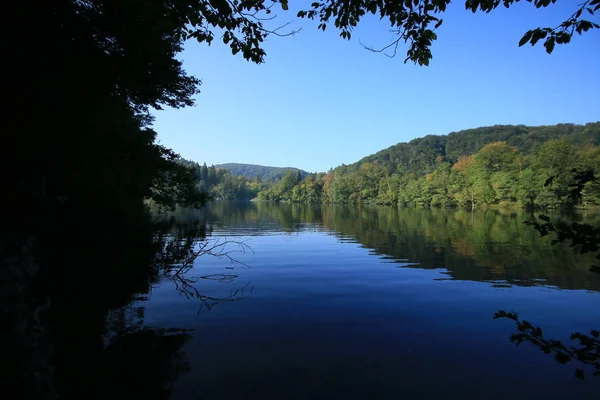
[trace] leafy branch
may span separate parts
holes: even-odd
[[[275,4],[280,3],[283,10],[288,10],[287,1],[283,0],[278,1],[252,0],[222,0],[209,2],[203,1],[194,3],[187,15],[187,21],[188,26],[184,39],[195,39],[199,42],[205,42],[210,45],[214,39],[213,28],[218,28],[225,31],[221,37],[223,43],[229,45],[233,54],[241,53],[246,60],[256,63],[263,63],[266,52],[261,46],[268,35],[274,35],[282,37],[294,35],[301,30],[293,30],[282,33],[281,31],[289,26],[289,22],[273,29],[265,28],[264,23],[275,19],[277,15],[272,15],[272,9]]]
[[[580,7],[568,18],[559,25],[553,28],[547,27],[540,27],[527,31],[520,41],[518,46],[522,46],[529,42],[533,47],[540,39],[545,39],[544,46],[548,54],[552,53],[556,44],[568,44],[575,33],[581,34],[595,28],[600,30],[600,25],[596,23],[581,18],[582,14],[587,11],[587,13],[593,16],[595,12],[600,8],[600,0],[588,0],[578,6]],[[537,8],[548,6],[551,2],[555,3],[556,0],[535,0],[534,2]]]
[[[387,19],[392,28],[392,32],[398,35],[398,38],[391,43],[378,49],[361,43],[368,50],[375,52],[383,52],[392,48],[392,54],[385,54],[389,57],[396,57],[398,47],[401,42],[410,43],[405,62],[410,60],[421,65],[428,65],[432,56],[430,47],[437,36],[434,31],[444,22],[435,15],[445,11],[449,0],[386,1],[363,1],[353,2],[349,5],[344,1],[331,1],[315,2],[311,4],[311,9],[299,11],[297,15],[300,18],[319,19],[318,29],[325,31],[328,23],[332,17],[335,28],[340,29],[340,36],[345,39],[351,39],[353,29],[367,13],[378,14],[381,19]],[[429,28],[430,24],[434,24],[434,29]]]
[[[432,55],[430,48],[437,37],[435,31],[444,23],[440,17],[452,0],[359,0],[350,2],[342,0],[326,0],[312,3],[309,9],[299,11],[297,17],[302,18],[315,19],[319,21],[318,29],[325,30],[330,22],[340,31],[340,36],[345,39],[351,39],[353,29],[367,13],[379,15],[380,19],[387,19],[398,38],[386,45],[378,48],[361,44],[368,50],[376,52],[384,52],[391,49],[391,54],[385,54],[389,57],[395,57],[400,43],[409,43],[405,62],[411,61],[420,65],[429,65]],[[597,23],[581,18],[584,13],[592,15],[600,8],[600,0],[587,0],[577,8],[573,14],[555,28],[541,27],[527,31],[519,43],[519,47],[529,42],[534,46],[540,39],[546,39],[544,43],[547,52],[551,54],[556,44],[568,44],[575,33],[581,34],[595,28],[600,28]],[[465,8],[475,13],[479,11],[489,13],[502,5],[507,8],[521,0],[465,0]],[[537,8],[547,7],[554,4],[557,0],[523,0],[533,4]]]
[[[517,332],[510,336],[511,342],[515,342],[519,345],[524,342],[529,342],[542,350],[545,354],[553,354],[556,361],[562,364],[566,364],[572,360],[576,361],[584,365],[589,365],[594,367],[594,376],[600,376],[600,332],[597,330],[592,330],[588,336],[578,332],[574,333],[570,336],[570,340],[578,341],[576,346],[567,347],[559,341],[544,338],[542,329],[533,325],[529,322],[525,320],[520,320],[518,314],[514,312],[507,312],[502,310],[494,314],[494,319],[507,318],[516,322],[517,328]],[[579,379],[584,379],[585,375],[583,368],[575,368],[575,376]]]
[[[542,237],[553,233],[557,236],[552,241],[553,245],[559,243],[570,242],[570,247],[581,254],[600,251],[600,228],[592,226],[588,224],[574,223],[569,224],[561,221],[555,223],[551,221],[549,217],[541,214],[539,218],[543,223],[526,221],[525,224],[531,225],[539,232]],[[599,182],[592,170],[580,171],[574,169],[572,170],[574,182],[571,186],[571,190],[569,195],[571,199],[576,200],[581,199],[583,192],[587,184],[598,184]],[[550,186],[559,175],[555,175],[548,178],[545,183],[545,186]],[[600,265],[592,265],[590,271],[600,273]],[[600,261],[600,253],[595,258]]]

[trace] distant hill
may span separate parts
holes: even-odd
[[[300,172],[302,178],[304,178],[308,173],[297,168],[289,167],[275,167],[258,165],[237,163],[227,163],[215,165],[215,167],[227,170],[232,176],[245,176],[249,178],[255,178],[257,177],[264,181],[279,181],[289,170],[298,171]]]
[[[349,172],[359,169],[361,164],[368,162],[378,162],[385,168],[388,174],[403,171],[416,174],[421,176],[433,171],[441,160],[455,163],[459,157],[476,153],[486,145],[493,142],[506,141],[509,145],[516,146],[522,154],[528,154],[535,146],[553,139],[567,138],[575,145],[581,146],[590,145],[600,146],[600,122],[592,122],[585,125],[567,124],[561,124],[550,126],[498,125],[465,130],[444,135],[430,135],[412,140],[406,143],[400,143],[366,157],[351,165],[344,165],[335,169],[341,172]]]

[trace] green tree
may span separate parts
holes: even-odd
[[[207,177],[207,181],[209,186],[216,185],[218,182],[217,171],[215,166],[213,165],[211,165],[208,169]]]
[[[474,156],[472,164],[469,169],[469,175],[471,175],[474,181],[475,191],[479,193],[483,202],[489,204],[493,204],[503,201],[510,201],[514,200],[516,185],[515,173],[517,156],[516,157],[517,148],[513,146],[509,146],[506,142],[496,142],[488,144],[484,147]]]
[[[293,198],[293,191],[296,186],[300,183],[301,179],[301,174],[298,170],[294,170],[290,169],[283,177],[280,182],[278,186],[278,190],[282,199],[284,200],[291,201]],[[298,196],[298,191],[296,191],[296,196]]]
[[[531,168],[535,170],[541,177],[549,177],[554,176],[553,185],[541,186],[537,197],[539,205],[555,208],[573,204],[573,198],[569,197],[570,191],[570,187],[573,182],[571,170],[581,166],[580,158],[575,147],[567,139],[559,139],[549,141],[541,145],[531,156]]]
[[[208,179],[208,168],[206,164],[206,162],[204,162],[201,168],[200,179],[203,181],[207,181]]]
[[[357,178],[358,200],[362,202],[374,202],[378,196],[379,192],[379,188],[381,181],[384,177],[386,172],[379,163],[375,162],[376,163],[365,163],[361,165],[359,170],[356,172]]]
[[[452,185],[451,180],[451,173],[452,175],[451,165],[447,163],[443,163],[438,166],[434,172],[426,176],[426,180],[428,184],[428,189],[431,195],[431,206],[452,206],[456,204],[453,196],[451,192]]]
[[[533,169],[528,167],[521,172],[518,177],[518,182],[516,196],[519,204],[529,209],[534,209],[537,202],[537,198],[543,186],[542,179],[539,174],[534,171]]]

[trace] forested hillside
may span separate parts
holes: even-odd
[[[306,177],[307,172],[296,168],[288,167],[275,167],[251,164],[233,163],[227,163],[215,165],[216,168],[221,168],[227,170],[232,176],[244,176],[251,179],[258,178],[263,181],[269,181],[274,182],[280,180],[290,170],[299,171],[302,178]]]
[[[291,194],[293,187],[311,175],[304,171],[294,168],[269,167],[245,164],[224,164],[207,166],[206,162],[201,165],[196,162],[180,158],[178,163],[190,169],[195,176],[197,189],[209,195],[214,199],[229,200],[249,200],[257,197],[264,198],[268,194],[278,193],[277,200],[292,201]],[[239,174],[244,170],[248,170],[250,175],[254,172],[254,176],[237,175],[230,170],[222,166],[233,165],[233,171]]]
[[[600,167],[600,121],[584,125],[564,124],[537,127],[515,126],[498,126],[477,128],[438,136],[431,135],[396,145],[364,158],[353,164],[340,166],[326,173],[309,174],[300,170],[241,164],[223,164],[209,167],[185,160],[180,161],[196,170],[198,188],[218,199],[253,199],[295,202],[362,203],[422,206],[454,206],[471,208],[491,205],[516,206],[528,208],[554,208],[578,205],[600,205],[600,188],[591,184],[584,189],[582,199],[576,202],[568,196],[574,182],[573,169],[597,171]],[[556,176],[551,185],[544,185],[550,176]]]
[[[465,130],[444,135],[431,135],[415,139],[407,143],[400,143],[368,156],[353,164],[346,166],[347,170],[358,170],[363,163],[378,162],[389,174],[400,171],[420,175],[432,172],[441,160],[453,164],[461,157],[477,153],[486,145],[495,142],[505,142],[509,145],[517,147],[522,155],[530,154],[535,147],[550,140],[564,138],[568,139],[571,144],[578,146],[600,145],[600,121],[583,125],[565,124],[531,127],[520,125],[499,125]]]
[[[494,126],[455,132],[445,136],[428,136],[390,147],[350,165],[343,165],[325,174],[310,175],[290,186],[290,180],[257,194],[262,199],[302,202],[366,203],[423,206],[449,206],[474,207],[494,205],[510,205],[529,208],[554,208],[578,205],[600,205],[600,190],[590,183],[585,189],[581,201],[576,202],[569,198],[574,169],[597,171],[600,165],[600,122],[583,125],[565,124],[537,127],[515,126]],[[547,178],[556,176],[551,185],[545,185]]]

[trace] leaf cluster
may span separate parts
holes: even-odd
[[[391,58],[396,55],[400,42],[409,43],[405,61],[412,61],[420,65],[429,65],[432,55],[430,48],[437,37],[435,30],[441,26],[444,21],[437,16],[446,10],[450,0],[414,0],[400,1],[367,0],[350,2],[331,0],[322,2],[313,2],[310,9],[299,11],[297,16],[302,18],[317,19],[319,23],[318,28],[324,31],[332,18],[334,27],[338,29],[342,38],[351,39],[352,31],[367,13],[379,16],[381,20],[386,20],[392,28],[392,32],[398,35],[398,39],[378,50],[368,46],[364,46],[371,51],[381,52],[391,49]]]
[[[367,14],[378,15],[382,21],[386,19],[397,39],[378,49],[369,46],[363,46],[369,50],[379,52],[391,51],[390,58],[396,55],[400,43],[408,43],[405,62],[411,61],[419,65],[429,65],[432,58],[431,47],[437,38],[436,30],[444,23],[441,16],[450,4],[450,0],[358,0],[349,2],[340,0],[329,0],[312,3],[309,9],[299,11],[297,16],[301,18],[315,19],[319,21],[318,29],[324,30],[332,20],[334,27],[340,31],[340,36],[345,39],[351,39],[353,30]],[[582,14],[587,13],[593,16],[600,6],[599,0],[586,0],[575,12],[556,27],[539,27],[528,30],[519,43],[519,47],[529,42],[534,46],[540,39],[545,39],[544,46],[548,53],[552,53],[556,44],[564,44],[569,43],[574,33],[581,34],[591,29],[600,27],[597,23],[582,18]],[[489,13],[501,5],[508,8],[521,0],[465,0],[465,9],[474,13],[479,11]],[[523,0],[532,4],[537,8],[547,7],[555,4],[557,0]]]
[[[579,8],[567,19],[557,26],[553,28],[549,27],[539,27],[526,32],[519,42],[519,47],[529,43],[533,46],[539,41],[544,39],[544,46],[548,54],[552,53],[556,44],[568,44],[575,33],[580,35],[592,29],[600,29],[600,24],[581,18],[582,14],[586,13],[593,16],[600,7],[600,0],[588,0],[581,4]],[[544,7],[556,2],[556,0],[535,0],[534,2],[537,8]]]
[[[539,232],[542,237],[553,233],[557,236],[552,240],[552,244],[567,242],[570,243],[570,247],[582,254],[600,251],[600,228],[585,224],[575,222],[568,224],[562,221],[552,222],[548,216],[540,215],[539,219],[545,222],[540,223],[527,221],[526,224],[533,226]],[[572,170],[574,182],[571,186],[570,197],[576,199],[581,198],[585,185],[590,183],[598,186],[598,179],[596,178],[593,170],[580,171],[574,169]],[[551,186],[558,175],[548,177],[544,186]],[[593,272],[600,272],[600,265],[593,265],[589,270]],[[595,258],[600,261],[600,253]]]
[[[529,322],[525,320],[520,320],[518,313],[501,310],[494,315],[494,319],[503,318],[507,318],[516,322],[517,328],[517,332],[511,335],[510,340],[518,345],[524,342],[529,342],[531,343],[547,354],[554,354],[555,360],[562,364],[566,364],[573,360],[585,365],[590,365],[595,369],[593,376],[600,376],[600,332],[597,330],[592,330],[588,335],[576,332],[570,336],[570,340],[579,342],[575,346],[567,347],[562,342],[544,337],[542,329],[533,325]],[[585,379],[585,374],[583,368],[575,368],[575,376],[579,379]]]

